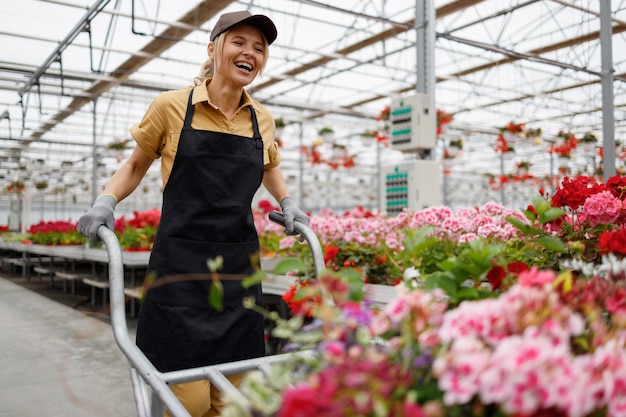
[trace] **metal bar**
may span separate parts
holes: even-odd
[[[148,389],[146,385],[134,367],[130,367],[131,382],[132,384],[135,401],[138,417],[149,417],[149,408]]]
[[[316,276],[320,276],[323,272],[325,268],[325,265],[323,253],[321,246],[317,237],[310,227],[296,220],[294,223],[294,229],[296,233],[302,235],[308,243],[311,251]],[[283,214],[276,211],[273,211],[268,214],[269,219],[284,227],[285,225],[285,220]]]
[[[605,181],[616,174],[615,158],[616,156],[615,146],[614,105],[614,98],[613,87],[614,81],[613,74],[614,72],[612,54],[612,32],[613,26],[611,22],[611,0],[600,0],[600,8],[601,14],[600,19],[601,67],[602,107],[603,145],[603,178]]]
[[[164,381],[162,373],[158,371],[130,338],[126,321],[125,310],[123,263],[122,252],[114,232],[102,225],[98,230],[98,236],[105,244],[109,260],[109,275],[111,298],[111,322],[115,339],[118,345],[127,358],[131,365],[152,389],[153,393],[161,399],[173,416],[180,417],[191,417],[187,411]]]
[[[249,402],[229,380],[226,376],[245,372],[255,369],[267,370],[271,364],[293,359],[294,355],[308,357],[313,352],[307,351],[269,356],[163,373],[158,371],[130,338],[125,315],[124,272],[121,248],[114,232],[102,225],[98,230],[98,237],[104,242],[109,260],[109,275],[111,310],[111,322],[115,339],[118,345],[127,358],[131,368],[131,378],[139,417],[161,417],[165,407],[174,417],[191,417],[187,411],[167,385],[207,379],[221,392],[227,392],[243,405]],[[294,229],[306,238],[309,243],[314,260],[315,271],[319,275],[323,270],[324,264],[321,246],[316,236],[308,226],[296,220]],[[151,400],[146,399],[148,385],[151,390]],[[279,216],[274,218],[285,223],[281,213],[275,212]]]
[[[59,45],[50,55],[38,69],[34,72],[30,78],[19,91],[19,95],[22,96],[27,91],[29,91],[39,78],[47,69],[62,53],[80,33],[82,33],[86,23],[90,22],[100,11],[103,8],[108,4],[110,0],[99,0],[94,3],[83,17],[79,21],[65,38],[61,41]]]

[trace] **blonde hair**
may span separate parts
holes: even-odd
[[[207,59],[201,66],[199,74],[194,79],[194,85],[202,85],[206,79],[211,79],[213,76],[215,67],[220,65],[223,54],[224,45],[227,31],[218,36],[213,42],[215,51],[213,59],[211,58]],[[265,67],[269,54],[269,46],[266,39],[262,34],[263,44],[263,51],[264,61],[259,71],[258,75],[261,75]]]

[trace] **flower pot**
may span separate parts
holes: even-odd
[[[508,130],[504,130],[502,133],[503,138],[504,138],[509,145],[514,145],[518,137],[518,135]]]
[[[275,136],[274,134],[275,139],[280,138],[281,138],[284,131],[284,128],[282,127],[276,127],[275,130]]]
[[[596,143],[594,142],[582,142],[581,144],[581,148],[584,152],[589,153],[590,153],[594,152]]]
[[[460,154],[461,148],[455,146],[451,146],[447,148],[448,155],[453,158],[457,156],[458,156],[459,152]]]
[[[383,306],[387,304],[397,296],[396,286],[383,285],[381,284],[365,284],[366,297],[372,301],[379,306]]]
[[[558,164],[560,168],[566,168],[569,166],[570,158],[560,157],[558,159]]]
[[[507,152],[502,153],[502,158],[505,160],[512,160],[515,156],[515,152],[509,151]]]
[[[280,261],[284,259],[284,258],[278,256],[273,258],[265,257],[261,257],[261,269],[266,272],[270,273],[274,273],[273,272],[276,266]]]

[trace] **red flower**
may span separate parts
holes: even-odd
[[[506,276],[506,272],[504,268],[498,265],[494,265],[487,274],[486,278],[490,283],[493,289],[493,290],[497,290],[501,285],[503,280]]]
[[[529,266],[526,263],[518,261],[514,261],[516,262],[512,262],[507,265],[507,270],[512,273],[517,274],[529,270]]]
[[[604,254],[611,253],[626,255],[626,228],[623,226],[618,229],[605,232],[600,235],[598,242],[598,248],[600,249],[600,253]]]
[[[283,398],[283,403],[277,417],[304,417],[329,415],[332,408],[330,402],[330,398],[321,395],[313,388],[305,384],[301,384],[285,391]]]
[[[294,315],[299,315],[307,317],[311,317],[313,308],[321,303],[321,297],[315,293],[314,295],[302,293],[301,289],[306,287],[310,284],[305,281],[299,285],[301,286],[295,285],[291,286],[287,292],[282,295],[282,298],[290,309]]]
[[[339,252],[339,248],[338,247],[330,246],[325,246],[325,251],[324,260],[326,264],[329,264],[333,262],[336,258]]]
[[[590,187],[590,179],[585,176],[579,176],[573,179],[566,177],[563,180],[561,185],[557,190],[551,200],[552,206],[557,207],[568,207],[575,210],[584,204],[585,201],[589,196],[598,192],[598,188]]]
[[[264,213],[269,213],[273,211],[278,211],[279,209],[280,208],[274,206],[269,200],[265,199],[259,201],[258,206],[260,210]]]

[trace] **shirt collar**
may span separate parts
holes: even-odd
[[[204,81],[201,85],[195,86],[192,99],[192,104],[194,105],[200,102],[206,102],[212,105],[211,101],[209,96],[207,87],[211,80],[210,78]],[[240,108],[252,105],[256,112],[260,112],[256,104],[252,99],[248,92],[244,88],[243,93],[243,102]]]

